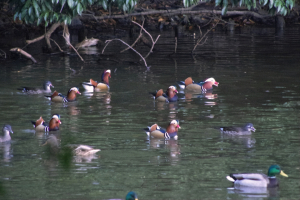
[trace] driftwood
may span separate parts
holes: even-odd
[[[15,52],[21,54],[30,59],[35,63],[37,63],[37,62],[30,54],[19,48],[14,48],[10,49],[11,52]]]
[[[100,40],[98,39],[93,38],[87,39],[87,38],[85,39],[81,42],[77,44],[76,44],[75,48],[78,50],[80,48],[86,47],[93,46],[97,45]]]

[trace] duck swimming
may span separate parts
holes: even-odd
[[[284,173],[278,165],[271,165],[268,171],[268,175],[257,173],[249,173],[231,174],[225,178],[230,181],[233,182],[235,187],[267,187],[269,188],[276,187],[280,184],[279,183],[276,177],[278,174],[283,176],[288,177],[288,175]]]
[[[177,136],[178,131],[181,127],[179,125],[179,121],[177,120],[172,120],[169,124],[166,130],[162,128],[156,124],[155,124],[150,127],[143,129],[145,130],[147,135],[153,138],[167,139],[171,139],[172,138],[176,140],[177,138],[178,140],[178,134]]]
[[[70,88],[66,97],[56,91],[54,91],[54,93],[50,96],[46,96],[47,98],[53,102],[69,102],[76,101],[76,95],[78,94],[82,94],[78,91],[80,90],[76,87],[71,87],[73,88]]]
[[[101,82],[98,83],[98,82],[91,79],[90,78],[90,82],[83,82],[82,85],[85,89],[87,92],[102,91],[107,91],[109,88],[109,78],[111,78],[111,70],[105,70],[102,74]]]
[[[7,124],[6,123],[3,127],[2,131],[3,135],[4,136],[0,136],[0,142],[7,142],[11,140],[10,132],[12,135],[13,133],[11,126]]]
[[[18,88],[18,90],[20,90],[25,93],[30,94],[36,94],[47,93],[51,93],[51,87],[54,88],[54,87],[50,81],[45,81],[43,84],[43,88],[39,88],[27,87]]]

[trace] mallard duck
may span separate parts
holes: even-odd
[[[136,193],[132,191],[128,192],[130,193],[127,193],[125,200],[138,200]]]
[[[280,174],[281,175],[287,177],[288,177],[288,175],[284,173],[278,165],[271,165],[268,171],[268,175],[257,173],[249,173],[233,174],[229,174],[231,175],[226,177],[229,181],[234,182],[234,186],[237,187],[269,187],[267,188],[277,187],[279,184],[278,180],[276,179],[276,175]]]

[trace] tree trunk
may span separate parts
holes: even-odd
[[[51,35],[56,29],[57,28],[62,24],[60,23],[56,22],[58,23],[54,23],[47,32],[46,32],[44,36],[49,50],[52,50],[52,45],[51,47],[50,39]]]
[[[68,25],[67,25],[63,23],[62,22],[63,29],[64,27],[64,32],[63,32],[65,40],[66,40],[66,45],[69,47],[71,43],[70,42],[70,35],[68,27]]]

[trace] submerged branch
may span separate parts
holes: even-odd
[[[35,63],[37,63],[37,62],[30,54],[19,48],[14,48],[10,49],[11,52],[15,52],[21,54],[30,59]]]

